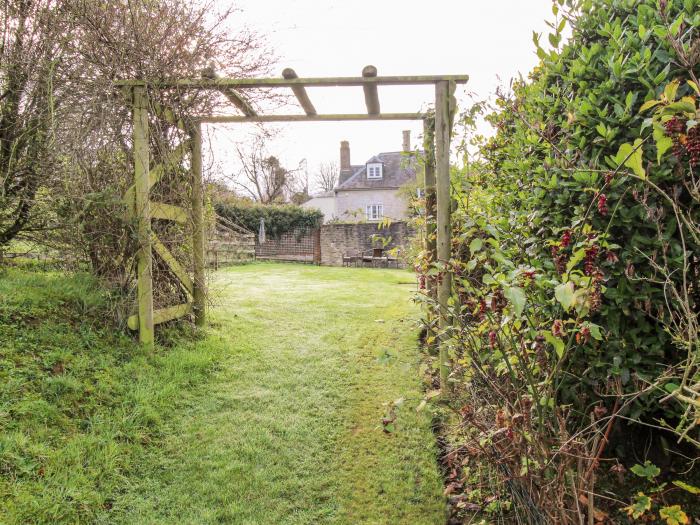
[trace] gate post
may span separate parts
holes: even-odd
[[[451,256],[451,207],[450,184],[450,166],[449,162],[450,150],[451,120],[450,115],[451,98],[450,81],[438,81],[436,85],[435,116],[435,144],[437,200],[437,261],[442,267],[438,281],[437,292],[439,312],[439,328],[440,332],[439,349],[440,382],[443,393],[448,389],[449,361],[445,332],[450,322],[448,307],[448,302],[451,292],[452,273],[448,266]]]
[[[201,147],[202,140],[201,129],[201,123],[198,121],[193,123],[191,132],[192,150],[192,189],[191,193],[192,207],[193,237],[193,307],[195,318],[195,325],[201,327],[205,325],[206,293],[205,262],[205,231],[203,208],[202,152]]]
[[[154,339],[153,304],[151,230],[149,164],[149,137],[148,100],[145,86],[133,86],[133,133],[135,192],[135,211],[137,219],[137,235],[139,248],[137,255],[137,280],[139,335],[140,342],[145,345],[153,345]]]

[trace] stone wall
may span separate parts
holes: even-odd
[[[387,227],[379,229],[377,223],[326,224],[321,227],[320,243],[321,247],[321,264],[332,266],[343,266],[343,256],[357,256],[376,247],[382,247],[382,241],[376,237],[392,237],[385,249],[398,248],[405,253],[405,248],[408,244],[412,233],[406,222],[393,222]]]

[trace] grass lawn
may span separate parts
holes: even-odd
[[[28,275],[15,271],[0,280],[0,358],[13,366],[0,380],[14,379],[0,390],[0,523],[61,523],[402,524],[444,524],[444,503],[428,416],[413,410],[420,396],[414,319],[418,313],[409,300],[414,285],[410,274],[400,271],[263,264],[220,270],[213,283],[212,326],[198,342],[181,342],[145,356],[129,340],[84,321],[101,303],[82,305],[78,299],[81,282],[67,285],[51,274]],[[384,433],[381,422],[388,402],[405,397],[394,433]],[[59,323],[58,310],[78,310],[79,314]]]

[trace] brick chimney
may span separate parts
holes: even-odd
[[[338,184],[341,184],[347,180],[352,174],[349,141],[341,141],[340,146],[340,167],[339,180]]]
[[[351,163],[350,162],[350,149],[348,141],[341,141],[340,146],[340,167],[341,171],[344,170],[350,170]]]
[[[403,152],[410,152],[411,150],[410,130],[404,130],[403,133]]]

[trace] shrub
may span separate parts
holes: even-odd
[[[451,344],[453,397],[468,444],[449,458],[458,465],[460,455],[479,454],[495,463],[509,493],[527,522],[578,522],[577,514],[593,512],[593,492],[601,458],[607,457],[615,467],[630,461],[640,440],[615,438],[626,420],[671,429],[681,441],[698,444],[697,419],[698,347],[698,269],[700,206],[696,169],[697,85],[700,57],[700,4],[697,0],[675,1],[588,0],[567,2],[554,2],[555,19],[549,41],[554,49],[546,52],[535,38],[541,62],[527,81],[514,82],[511,95],[499,94],[496,111],[487,118],[498,129],[495,137],[481,145],[478,162],[453,174],[453,190],[459,205],[455,213],[453,257],[447,266],[419,260],[418,269],[434,280],[448,270],[455,276],[451,312],[454,322],[446,333],[436,334]],[[567,21],[571,22],[572,38],[560,46]],[[454,482],[462,485],[466,477],[456,468]],[[688,396],[672,394],[691,387]],[[656,435],[656,447],[665,442]]]
[[[238,202],[234,203],[215,203],[216,213],[240,225],[257,234],[261,219],[265,220],[265,227],[266,235],[272,238],[278,238],[286,232],[306,231],[317,228],[322,224],[323,215],[320,211],[306,209],[299,206],[289,204],[273,205],[266,205],[255,203]]]

